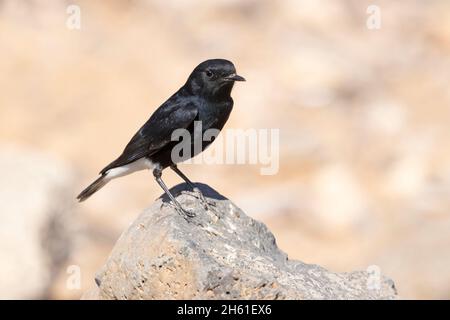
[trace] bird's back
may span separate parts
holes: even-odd
[[[173,131],[177,128],[183,128],[187,129],[196,118],[198,113],[198,103],[184,92],[182,88],[173,95],[157,109],[139,130],[135,134],[125,148],[121,155],[107,166],[99,173],[103,174],[113,168],[129,164],[143,157],[149,157],[162,150],[166,145],[171,143],[171,136]]]

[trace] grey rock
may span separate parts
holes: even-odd
[[[210,205],[207,211],[192,191],[188,191],[186,185],[182,184],[172,189],[183,206],[196,212],[197,216],[187,221],[173,209],[166,196],[162,196],[149,208],[145,210],[119,239],[105,265],[98,273],[96,279],[97,287],[84,294],[84,299],[392,299],[396,297],[396,290],[393,281],[383,276],[374,282],[369,273],[365,271],[345,273],[336,273],[328,271],[322,267],[288,259],[287,255],[278,248],[274,237],[264,224],[251,218],[231,202],[206,185],[200,187]]]

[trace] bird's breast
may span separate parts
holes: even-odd
[[[203,130],[212,129],[216,129],[221,130],[228,119],[232,109],[232,103],[228,102],[226,103],[206,103],[202,105],[199,109],[199,113],[198,120],[201,121],[202,127]]]

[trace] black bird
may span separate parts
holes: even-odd
[[[230,95],[235,81],[246,81],[243,77],[236,74],[236,69],[232,62],[222,59],[211,59],[200,63],[193,71],[185,84],[153,113],[149,119],[132,138],[125,148],[122,154],[100,172],[100,177],[79,194],[77,198],[80,202],[85,200],[113,179],[141,170],[147,169],[152,170],[154,177],[159,185],[170,198],[179,213],[186,217],[191,217],[196,215],[183,209],[179,203],[171,193],[161,178],[163,169],[169,167],[176,173],[195,191],[204,199],[201,193],[185,175],[178,169],[177,164],[172,158],[172,151],[179,141],[172,141],[172,132],[177,129],[186,129],[191,135],[191,144],[194,145],[194,121],[201,121],[202,133],[209,129],[221,130],[228,119],[233,107],[233,100]],[[212,141],[202,141],[200,152],[204,150]]]

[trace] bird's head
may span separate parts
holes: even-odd
[[[188,88],[192,93],[212,98],[229,97],[235,81],[245,81],[244,78],[236,74],[236,69],[232,62],[224,59],[210,59],[212,60],[207,60],[199,64],[190,75],[186,84]]]

